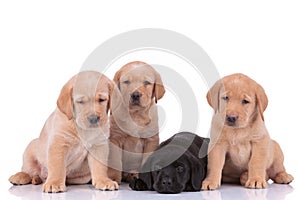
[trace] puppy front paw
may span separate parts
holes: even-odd
[[[44,185],[43,186],[43,192],[50,193],[55,193],[62,192],[66,191],[66,186],[64,182],[58,181],[46,181]]]
[[[23,185],[31,183],[31,179],[32,180],[30,176],[27,173],[23,172],[20,172],[16,173],[17,174],[11,176],[9,179],[10,183],[12,183],[14,185]]]
[[[129,187],[133,190],[140,191],[144,191],[149,189],[148,188],[146,184],[140,179],[139,178],[135,178],[130,182]]]
[[[267,187],[267,183],[265,179],[260,177],[255,177],[253,178],[249,178],[245,184],[245,187],[253,189],[260,189],[265,188]]]
[[[207,179],[205,179],[202,183],[202,188],[200,189],[205,190],[214,190],[220,187],[220,181],[213,180]]]
[[[131,170],[131,171],[127,173],[128,172],[124,172],[122,175],[122,181],[130,183],[132,181],[138,178],[139,172],[136,170]]]
[[[104,190],[118,190],[119,188],[119,186],[117,182],[116,181],[112,181],[112,180],[108,178],[104,178],[100,180],[91,181],[93,182],[93,187],[94,185],[95,189]]]

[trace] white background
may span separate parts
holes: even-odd
[[[22,162],[22,155],[28,143],[33,139],[37,137],[45,121],[56,105],[56,100],[61,88],[66,81],[80,70],[81,66],[89,54],[104,41],[120,33],[140,28],[160,28],[172,30],[181,33],[198,43],[207,53],[213,61],[221,76],[239,72],[246,74],[254,79],[263,86],[269,98],[269,104],[265,114],[266,123],[271,136],[279,142],[284,152],[286,168],[297,179],[291,184],[294,188],[292,195],[298,192],[297,183],[299,179],[299,118],[300,80],[299,75],[300,59],[300,4],[296,1],[237,1],[177,1],[173,0],[131,1],[110,1],[105,2],[90,1],[1,1],[0,6],[0,85],[1,99],[0,120],[1,126],[0,155],[0,174],[1,194],[8,195],[9,184],[7,180],[12,174],[20,170]],[[166,123],[163,131],[163,138],[176,132],[176,123],[180,121],[180,110],[175,99],[167,94],[159,103],[160,107],[166,105]],[[208,88],[203,85],[203,80],[199,79],[200,90],[197,98],[201,115],[200,124],[197,134],[207,135],[212,111],[206,102],[205,96]],[[174,113],[168,115],[168,105],[175,105]],[[149,62],[160,63],[149,58]],[[107,74],[109,78],[113,78],[113,74]]]

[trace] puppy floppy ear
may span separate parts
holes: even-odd
[[[157,103],[157,100],[161,99],[163,96],[165,92],[165,90],[161,77],[159,73],[155,71],[155,81],[154,85],[153,94],[155,99],[155,103]]]
[[[72,97],[73,89],[77,76],[78,75],[75,75],[64,85],[61,91],[57,101],[57,105],[60,111],[65,114],[68,118],[69,120],[73,118],[73,108]]]
[[[113,80],[118,87],[120,91],[120,78],[122,74],[122,70],[121,69],[117,71],[114,76]]]
[[[264,122],[264,118],[263,113],[267,107],[268,103],[268,99],[266,94],[263,88],[258,84],[257,83],[256,92],[256,101],[259,112],[262,119]]]
[[[223,85],[223,84],[222,80],[220,80],[216,82],[210,89],[207,93],[206,97],[207,99],[208,104],[214,109],[215,113],[219,110],[220,98],[220,92],[221,88]]]
[[[204,162],[202,162],[202,160],[197,158],[193,155],[191,155],[189,159],[190,169],[191,169],[190,176],[190,183],[192,187],[195,191],[199,191],[200,190],[202,185],[202,181],[203,181],[206,175],[206,166]]]
[[[116,114],[115,112],[117,112],[117,116],[122,118],[125,112],[121,112],[124,111],[121,109],[120,111],[119,109],[124,107],[123,104],[123,99],[122,95],[119,90],[117,84],[114,82],[112,82],[112,91],[110,95],[110,103],[109,101],[110,109],[110,114],[113,114],[113,111]],[[122,116],[120,115],[123,114]]]
[[[139,175],[139,179],[141,179],[147,186],[148,190],[153,190],[153,186],[154,180],[153,182],[152,172],[150,171],[153,171],[152,162],[152,158],[154,153],[152,154],[148,157],[146,161],[143,165],[140,171]]]
[[[109,94],[109,98],[107,108],[107,114],[110,109],[111,111],[112,98],[114,90],[114,84],[110,79],[108,82]]]
[[[145,185],[146,186],[148,190],[153,190],[152,184],[153,186],[153,181],[152,177],[151,172],[146,172],[144,173],[139,173],[139,179],[142,180],[142,181]],[[146,188],[144,189],[145,191],[146,189]]]

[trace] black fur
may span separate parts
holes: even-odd
[[[152,153],[142,167],[139,174],[139,178],[132,181],[129,186],[134,190],[140,191],[147,190],[155,190],[160,193],[179,193],[183,191],[199,191],[201,188],[202,182],[206,175],[207,157],[207,151],[209,140],[208,138],[203,138],[192,133],[186,132],[180,132],[160,144],[156,151]]]

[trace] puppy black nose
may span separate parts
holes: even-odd
[[[91,124],[95,124],[99,122],[100,118],[100,116],[96,115],[91,115],[87,117],[87,118],[90,123]]]
[[[162,180],[162,185],[172,185],[172,179],[169,177],[163,177]]]
[[[236,115],[226,115],[226,123],[229,125],[234,125],[238,119],[238,116]]]
[[[141,93],[136,91],[137,92],[133,92],[131,95],[131,99],[134,101],[139,101],[142,95]]]

